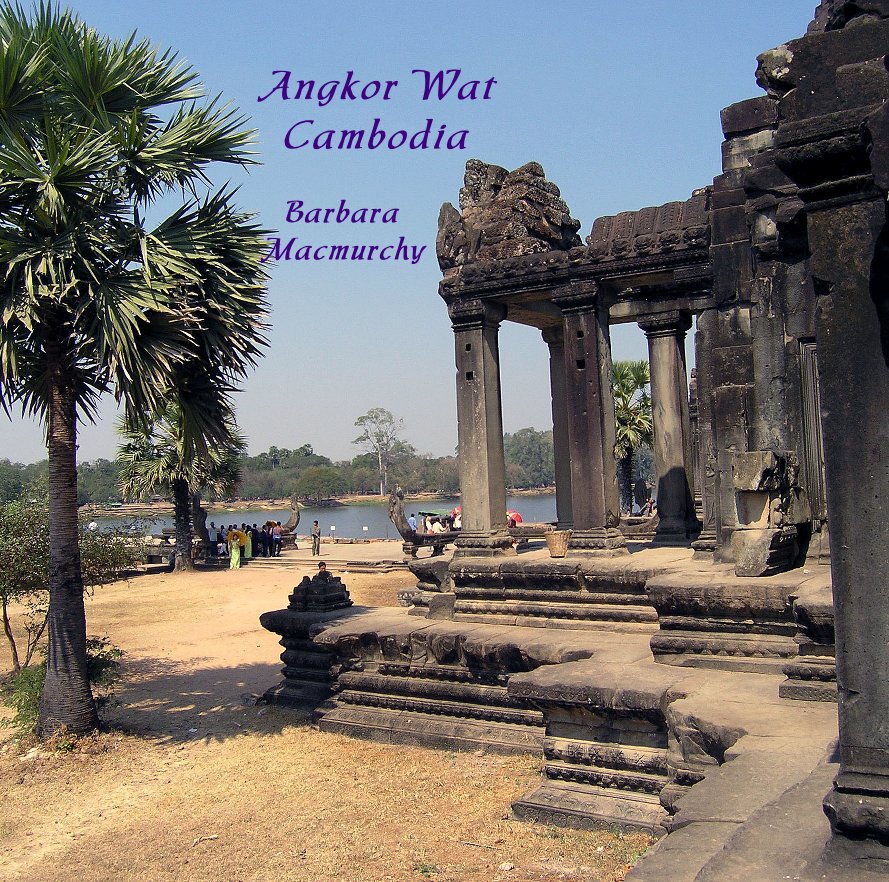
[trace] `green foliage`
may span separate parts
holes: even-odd
[[[25,466],[20,463],[12,463],[7,459],[0,459],[0,502],[8,502],[18,499],[21,495],[25,487],[40,478],[45,478],[47,473],[47,460]]]
[[[37,727],[39,703],[45,679],[46,669],[44,664],[35,664],[23,667],[8,677],[0,689],[3,704],[12,709],[14,714],[11,718],[0,721],[0,725],[15,728],[22,735],[33,733]]]
[[[102,504],[121,501],[121,494],[119,488],[119,467],[116,462],[101,458],[91,462],[82,463],[78,467],[78,505],[94,502]]]
[[[179,401],[203,436],[213,435],[219,385],[225,387],[255,361],[264,345],[264,232],[235,208],[230,190],[198,195],[209,186],[208,170],[214,162],[251,164],[251,135],[236,112],[215,100],[199,105],[204,92],[194,73],[171,52],[159,53],[147,40],[110,40],[87,26],[75,14],[46,3],[30,13],[14,5],[0,10],[0,135],[0,261],[4,269],[0,295],[0,403],[18,403],[45,418],[49,404],[48,361],[60,361],[66,381],[82,411],[93,417],[99,394],[113,388],[134,425],[172,397]],[[150,228],[145,222],[149,207],[185,193],[192,197]]]
[[[48,523],[48,494],[45,483],[37,483],[26,488],[20,498],[12,502],[0,503],[0,535],[16,538],[6,544],[0,569],[0,607],[5,631],[15,670],[29,665],[45,629],[48,606],[48,584],[50,533]],[[142,555],[142,545],[124,531],[92,532],[81,522],[79,536],[81,565],[84,587],[88,589],[111,581],[136,564]],[[14,602],[23,605],[22,635],[15,635],[7,609]]]
[[[0,700],[13,711],[13,717],[0,721],[2,725],[16,729],[20,735],[26,736],[34,733],[37,725],[39,704],[46,673],[45,663],[29,664],[9,675],[0,688]],[[98,697],[99,705],[106,704],[111,695],[110,687],[120,678],[120,662],[125,654],[106,637],[87,637],[87,671],[90,682],[93,686],[104,687],[105,692]]]
[[[204,449],[197,449],[188,442],[191,436],[187,427],[187,414],[174,400],[162,408],[147,426],[130,427],[123,420],[117,428],[124,440],[118,455],[119,490],[128,498],[143,498],[160,493],[171,496],[175,481],[184,480],[191,492],[203,491],[226,498],[234,493],[240,478],[241,457],[246,447],[246,441],[238,430],[232,413],[226,408],[220,412],[225,431],[224,442],[209,445]]]
[[[616,361],[613,365],[613,389],[615,406],[616,434],[615,455],[617,459],[642,446],[653,446],[653,427],[651,410],[649,365],[646,360],[639,361]]]
[[[537,431],[532,428],[523,428],[512,434],[508,433],[504,434],[504,451],[507,467],[507,484],[512,487],[536,487],[553,485],[555,478],[553,440],[552,431]]]
[[[632,511],[634,479],[644,474],[637,469],[637,474],[634,478],[634,454],[644,448],[650,448],[653,444],[653,426],[650,393],[650,375],[648,361],[618,361],[613,364],[612,384],[615,404],[616,438],[614,455],[617,462],[618,480],[621,496],[621,505],[624,511]]]
[[[296,495],[320,501],[344,492],[346,488],[346,483],[338,469],[328,466],[315,466],[307,469],[300,475],[295,484],[294,491]]]
[[[110,686],[120,677],[120,662],[124,655],[123,650],[113,644],[107,636],[97,637],[87,637],[87,670],[90,682],[97,686]]]

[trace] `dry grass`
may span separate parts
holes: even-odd
[[[8,743],[0,752],[0,879],[95,882],[110,880],[259,882],[349,880],[454,880],[536,880],[618,880],[649,841],[644,835],[570,831],[510,820],[509,802],[539,781],[538,760],[375,744],[318,732],[296,714],[250,705],[251,696],[278,681],[277,640],[257,626],[258,613],[284,604],[295,572],[249,569],[241,572],[149,577],[101,589],[88,607],[92,633],[106,633],[127,651],[126,673],[110,715],[111,731],[81,741],[73,752],[35,750],[24,756]],[[395,592],[412,582],[409,574],[345,576],[356,602],[395,604]]]

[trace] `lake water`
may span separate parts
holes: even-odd
[[[387,502],[370,502],[361,504],[332,507],[305,507],[301,509],[301,520],[296,532],[308,535],[313,521],[318,519],[323,535],[346,538],[398,538],[397,531],[389,519]],[[555,494],[530,496],[507,497],[507,508],[517,510],[526,522],[548,522],[556,520]],[[245,509],[238,511],[215,511],[208,515],[207,523],[213,522],[217,525],[238,523],[261,524],[268,520],[286,522],[290,515],[290,510]],[[459,497],[433,499],[405,500],[406,514],[419,511],[447,512],[460,503]],[[146,532],[158,533],[164,528],[170,528],[174,525],[171,516],[156,519]],[[128,523],[120,519],[96,519],[102,527],[113,528]]]

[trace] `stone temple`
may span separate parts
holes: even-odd
[[[474,160],[468,162],[458,207],[442,206],[437,243],[443,297],[454,331],[463,519],[454,556],[411,560],[419,582],[406,611],[352,608],[342,585],[301,585],[287,609],[263,615],[263,624],[282,635],[284,679],[268,696],[281,704],[313,706],[321,729],[392,742],[537,753],[546,761],[540,786],[512,804],[515,815],[567,825],[625,824],[668,835],[631,871],[630,880],[870,879],[889,865],[889,222],[889,0],[822,0],[805,36],[761,54],[756,75],[763,94],[722,110],[722,174],[682,200],[595,220],[585,239],[558,188],[534,161],[513,171]],[[497,329],[505,320],[534,326],[549,350],[559,527],[571,531],[566,557],[554,559],[536,544],[517,554],[507,525]],[[621,525],[615,474],[610,325],[634,321],[648,336],[659,520],[654,537],[643,539]],[[694,326],[695,381],[688,389],[684,338]]]

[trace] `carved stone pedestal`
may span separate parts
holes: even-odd
[[[604,527],[603,528],[573,531],[568,544],[568,555],[573,557],[577,555],[598,556],[616,556],[628,554],[625,537],[618,528]]]
[[[315,644],[310,636],[322,626],[347,615],[352,602],[341,579],[326,573],[320,573],[312,579],[306,576],[289,597],[288,609],[266,612],[259,617],[264,628],[280,635],[284,651],[281,655],[283,679],[278,685],[267,690],[263,697],[269,703],[291,707],[313,707],[331,695],[331,684],[337,673],[334,653],[328,648]]]

